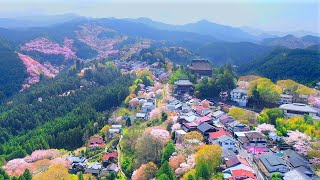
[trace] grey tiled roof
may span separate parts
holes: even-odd
[[[313,113],[317,113],[317,110],[310,106],[305,104],[295,103],[291,104],[284,104],[279,107],[280,109],[289,110],[303,112]]]
[[[198,130],[202,132],[205,132],[214,127],[212,126],[206,122],[205,122],[203,123],[197,127]]]
[[[231,150],[227,149],[223,149],[222,153],[222,157],[226,158],[229,157],[227,158],[236,157],[236,154]]]
[[[102,166],[100,163],[96,162],[95,162],[89,166],[85,171],[85,173],[99,174],[101,172]]]
[[[309,163],[308,160],[303,157],[296,152],[290,149],[289,150],[285,150],[283,153],[283,155],[290,165],[291,166],[295,168],[298,167],[302,166],[309,167]]]
[[[85,161],[86,159],[83,157],[79,156],[75,156],[69,155],[66,159],[72,163],[80,163]]]
[[[212,70],[212,68],[208,60],[193,60],[190,66],[189,67],[190,69],[195,70]]]
[[[186,79],[181,79],[175,82],[175,84],[179,86],[192,86],[193,84],[193,83],[189,81],[191,80]]]
[[[268,153],[268,154],[261,155],[259,159],[268,171],[270,173],[277,172],[284,173],[288,171],[289,169],[289,168],[286,164],[284,160],[283,160],[279,157],[272,153]]]
[[[286,180],[311,180],[312,178],[308,176],[312,174],[309,170],[303,167],[301,167],[293,169],[286,173],[284,175],[283,179]]]

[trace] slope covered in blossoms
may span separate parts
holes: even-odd
[[[23,86],[25,87],[29,85],[34,83],[39,82],[40,78],[40,73],[43,73],[44,76],[51,78],[55,77],[55,75],[59,73],[59,70],[50,64],[48,63],[46,63],[43,65],[37,61],[26,55],[19,53],[18,54],[19,58],[21,59],[27,70],[27,72],[29,76],[26,81],[26,84]]]
[[[66,159],[61,157],[65,154],[56,149],[50,149],[46,150],[37,150],[33,152],[32,153],[32,154],[23,158],[19,158],[11,160],[4,166],[2,168],[11,176],[18,176],[22,174],[25,170],[25,169],[29,169],[33,174],[36,174],[43,171],[47,169],[51,166],[57,164],[61,164],[66,167],[71,163],[66,160]]]
[[[77,59],[77,57],[73,49],[73,44],[74,40],[68,38],[64,38],[64,41],[62,46],[57,43],[53,42],[46,38],[42,37],[41,38],[35,39],[28,42],[21,46],[21,50],[26,51],[37,51],[46,54],[50,54],[63,55],[65,59]]]
[[[109,55],[121,53],[120,52],[119,50],[114,48],[115,45],[127,40],[128,37],[120,34],[116,33],[116,31],[111,29],[95,25],[89,25],[88,24],[80,26],[80,30],[76,31],[76,33],[78,40],[86,44],[96,51],[98,51],[98,57],[103,58],[108,57]],[[111,33],[116,35],[105,37],[100,37],[99,35],[103,33]]]

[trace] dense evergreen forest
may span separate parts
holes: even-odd
[[[272,48],[270,47],[265,46],[252,43],[248,42],[233,42],[235,43],[227,42],[212,42],[214,43],[209,43],[196,48],[195,52],[203,57],[208,58],[211,62],[213,65],[217,65],[219,66],[223,65],[227,63],[233,64],[238,66],[250,62],[259,57],[265,53],[269,52]]]
[[[6,97],[8,97],[17,92],[21,89],[21,86],[24,80],[27,76],[26,69],[22,62],[12,48],[10,48],[8,44],[0,40],[0,101]]]
[[[139,61],[143,61],[147,62],[151,64],[159,61],[164,63],[166,58],[177,64],[182,65],[187,65],[191,63],[192,59],[194,59],[195,55],[190,51],[184,48],[180,47],[163,47],[159,48],[156,46],[152,46],[152,47],[145,49],[142,50],[138,53],[131,56],[131,60]]]
[[[285,79],[291,79],[300,83],[304,84],[309,83],[313,81],[318,81],[320,77],[320,62],[319,58],[320,54],[320,51],[315,49],[284,49],[279,48],[266,54],[252,62],[248,64],[242,66],[239,71],[244,74],[254,74],[266,77],[274,81]]]
[[[90,66],[83,77],[77,75],[78,69],[71,70],[67,73],[62,73],[54,79],[45,79],[23,92],[7,100],[0,107],[0,122],[1,126],[0,133],[0,150],[1,158],[7,160],[24,156],[37,149],[56,148],[73,149],[84,144],[89,137],[98,131],[101,127],[107,123],[108,115],[109,110],[120,105],[129,93],[129,89],[130,83],[134,77],[127,75],[122,75],[116,67],[111,63],[104,64],[98,63]]]

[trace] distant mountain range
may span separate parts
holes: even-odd
[[[287,35],[287,36],[275,38],[268,38],[263,40],[261,44],[269,46],[279,46],[291,48],[306,48],[310,46],[320,44],[320,37],[313,36],[309,35],[299,38],[292,35]]]
[[[291,34],[298,37],[309,35],[315,36],[319,34],[303,31],[290,32],[290,33],[271,31],[266,31],[244,26],[245,27],[235,27],[219,24],[205,20],[198,21],[198,22],[181,25],[175,25],[154,21],[151,19],[143,17],[135,19],[129,18],[122,19],[112,18],[96,18],[98,19],[84,17],[73,14],[64,14],[62,15],[56,15],[48,16],[50,15],[38,16],[30,16],[14,18],[0,18],[0,27],[7,28],[23,29],[33,27],[43,27],[52,26],[69,22],[98,21],[107,23],[111,26],[117,26],[125,31],[124,27],[129,27],[131,31],[127,29],[127,33],[131,33],[138,36],[145,36],[156,40],[161,39],[167,40],[173,38],[173,40],[194,40],[194,36],[198,35],[199,41],[204,41],[202,40],[211,41],[238,42],[248,42],[259,43],[262,41],[265,46],[270,44],[265,41],[271,41],[268,39],[279,38],[285,39],[286,35]],[[162,37],[158,38],[152,35],[157,32],[159,35],[167,36],[164,38]],[[303,42],[297,44],[309,44]],[[137,32],[141,30],[141,34]],[[296,46],[300,48],[302,46]],[[293,40],[288,40],[289,42]]]
[[[0,40],[4,38],[10,48],[1,52],[9,51],[2,56],[11,58],[0,59],[0,63],[7,64],[10,59],[10,66],[2,67],[18,67],[19,71],[12,68],[18,77],[26,77],[26,71],[20,69],[24,66],[21,61],[28,65],[25,69],[33,69],[34,64],[38,64],[49,75],[55,75],[57,70],[67,66],[73,65],[75,60],[86,60],[106,58],[126,59],[135,56],[142,50],[152,48],[154,52],[158,52],[165,56],[169,56],[173,62],[180,64],[187,64],[194,57],[207,58],[215,67],[228,63],[239,66],[239,72],[259,74],[275,79],[280,78],[291,78],[303,83],[311,80],[320,79],[317,73],[309,77],[304,73],[290,74],[284,75],[282,67],[288,72],[295,72],[293,67],[300,67],[313,68],[318,66],[307,67],[311,64],[315,64],[319,58],[319,54],[313,52],[318,50],[320,43],[319,37],[309,35],[301,37],[290,35],[279,37],[267,33],[263,34],[251,34],[243,29],[229,26],[221,25],[204,20],[183,25],[172,25],[154,21],[146,18],[130,19],[104,18],[86,18],[70,14],[66,15],[43,17],[28,17],[13,19],[0,19],[0,27],[6,27],[0,29]],[[39,73],[29,70],[29,78],[38,79]],[[303,48],[307,50],[291,50],[286,48]],[[318,72],[317,68],[304,72]],[[272,51],[280,46],[283,51]],[[281,57],[282,52],[289,55],[287,57]],[[17,78],[17,84],[21,84],[21,79]],[[1,72],[9,72],[7,68]]]
[[[238,66],[252,61],[272,49],[272,47],[265,46],[248,42],[214,42],[201,46],[193,51],[197,53],[201,56],[206,58],[210,60],[214,66],[218,65],[218,66],[222,65],[226,63],[230,63]]]
[[[42,27],[49,26],[74,20],[85,18],[74,14],[64,14],[60,15],[51,15],[27,16],[12,18],[0,18],[0,27],[5,28],[23,28],[38,27]]]
[[[154,21],[148,18],[140,18],[136,19],[124,19],[133,22],[144,24],[154,28],[171,31],[173,31],[190,32],[205,35],[209,35],[216,39],[220,41],[229,41],[233,42],[248,41],[253,42],[251,41],[256,41],[256,37],[246,32],[245,32],[239,28],[237,28],[229,26],[217,24],[206,20],[202,20],[194,23],[191,23],[183,25],[172,25]]]
[[[268,31],[259,29],[246,26],[241,27],[239,28],[248,33],[256,36],[260,36],[263,40],[265,38],[280,37],[285,36],[289,34],[293,35],[297,37],[300,37],[308,35],[316,36],[320,36],[320,35],[319,31],[318,33],[309,31],[302,31],[304,30],[296,31],[290,31],[286,32],[276,31]]]

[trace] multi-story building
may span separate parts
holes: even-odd
[[[179,80],[174,83],[175,85],[174,90],[175,94],[180,95],[182,95],[186,93],[192,95],[194,92],[193,83],[189,81],[191,80],[185,79],[181,79]]]
[[[239,105],[240,106],[246,106],[246,105],[248,101],[247,90],[239,89],[233,89],[230,93],[230,99],[233,101],[237,102]]]

